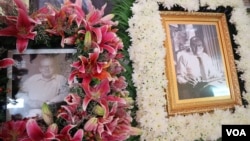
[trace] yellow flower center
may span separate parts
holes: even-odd
[[[22,34],[27,34],[27,31],[25,27],[21,27],[17,30],[20,31],[17,33],[24,35]]]

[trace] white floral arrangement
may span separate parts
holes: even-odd
[[[143,132],[141,136],[141,140],[153,141],[188,140],[195,140],[199,139],[208,140],[216,140],[221,137],[221,125],[226,124],[250,124],[250,110],[249,106],[236,106],[234,114],[228,110],[224,110],[216,109],[212,114],[206,113],[202,115],[196,114],[197,113],[186,115],[188,116],[179,115],[168,118],[168,114],[166,109],[167,103],[165,98],[168,81],[165,75],[165,49],[163,43],[166,36],[161,21],[160,12],[158,9],[158,3],[162,3],[164,7],[170,8],[177,4],[181,6],[189,12],[198,10],[200,6],[204,6],[208,5],[208,9],[215,9],[219,6],[229,6],[233,7],[232,15],[230,21],[237,28],[237,35],[234,35],[232,40],[239,46],[235,52],[241,56],[240,60],[236,62],[238,71],[245,72],[241,75],[241,79],[245,81],[245,88],[247,92],[250,90],[250,67],[249,62],[250,58],[249,54],[250,54],[249,34],[250,30],[250,19],[244,6],[243,1],[229,0],[163,0],[137,0],[131,7],[133,14],[129,21],[129,27],[128,31],[132,43],[129,49],[130,58],[133,62],[133,67],[134,71],[133,75],[133,80],[137,93],[137,97],[136,101],[138,106],[137,117],[136,119]],[[248,102],[250,102],[250,93],[242,93],[244,99]]]

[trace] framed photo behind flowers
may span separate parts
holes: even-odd
[[[7,106],[7,120],[14,120],[31,117],[37,116],[41,116],[42,112],[42,104],[45,103],[49,104],[53,108],[53,112],[57,111],[63,103],[64,99],[70,91],[69,90],[69,86],[67,83],[67,79],[71,71],[71,67],[69,67],[73,62],[73,57],[76,52],[76,49],[27,49],[23,54],[19,54],[16,50],[9,50],[8,55],[9,58],[13,58],[15,60],[15,64],[11,67],[9,67],[7,73],[9,80],[8,87],[11,91],[7,95],[7,97],[10,101]]]
[[[236,105],[241,105],[241,97],[239,88],[238,77],[236,70],[231,42],[225,15],[224,13],[216,13],[194,12],[190,13],[186,12],[169,12],[161,12],[162,21],[166,34],[165,46],[167,54],[166,57],[166,67],[167,77],[169,81],[167,99],[168,103],[169,103],[167,107],[169,115],[205,112],[220,108],[223,109],[232,108]]]

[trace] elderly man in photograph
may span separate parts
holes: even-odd
[[[190,48],[191,48],[190,52],[187,52],[180,57],[178,61],[177,68],[177,78],[178,84],[179,98],[182,99],[199,98],[206,97],[210,97],[214,96],[214,91],[216,87],[221,85],[224,86],[225,84],[224,77],[223,79],[223,74],[216,69],[212,62],[212,58],[206,53],[204,52],[205,48],[204,42],[199,38],[199,37],[195,36],[190,39]]]
[[[56,66],[55,61],[53,57],[47,57],[40,60],[39,73],[33,75],[26,80],[24,82],[22,86],[21,87],[21,92],[17,94],[16,98],[23,98],[25,101],[25,105],[26,105],[25,109],[29,109],[29,112],[27,116],[33,116],[40,115],[41,109],[41,107],[43,103],[52,104],[59,103],[63,101],[64,97],[68,94],[68,90],[67,81],[65,77],[59,74],[55,74],[55,68]]]

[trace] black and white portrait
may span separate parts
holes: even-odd
[[[91,0],[92,3],[96,9],[102,9],[100,8],[106,4],[106,7],[104,11],[105,16],[106,14],[110,14],[112,10],[113,4],[111,0]],[[55,6],[56,7],[60,8],[61,6],[64,2],[64,0],[34,0],[32,5],[35,7],[32,9],[38,9],[42,7],[47,3],[49,3]],[[87,0],[82,0],[82,8],[86,13],[87,9]],[[75,2],[75,0],[71,0],[71,2]]]
[[[53,49],[54,53],[51,53],[51,50],[27,50],[27,54],[12,54],[12,58],[14,59],[16,63],[12,68],[11,79],[11,87],[12,91],[11,94],[11,98],[16,100],[17,103],[8,108],[12,116],[18,114],[19,116],[26,117],[40,116],[43,103],[47,103],[49,105],[56,105],[62,103],[65,97],[69,92],[69,87],[67,81],[69,75],[71,71],[70,65],[72,62],[72,57],[74,50]],[[21,104],[20,108],[17,106]]]
[[[185,99],[200,98],[217,96],[230,95],[229,88],[226,83],[223,64],[222,56],[216,31],[216,25],[183,24],[171,24],[170,27],[172,48],[173,52],[177,83],[178,83],[178,87],[179,99]]]

